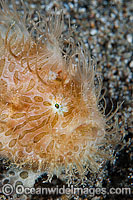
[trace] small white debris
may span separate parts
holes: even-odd
[[[133,67],[133,61],[131,61],[130,66],[132,69]]]
[[[90,32],[91,35],[95,35],[97,32],[97,30],[96,29],[92,29]]]
[[[132,35],[130,34],[128,34],[127,37],[128,42],[131,43],[132,43]]]

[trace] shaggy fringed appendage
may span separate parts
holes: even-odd
[[[73,176],[78,173],[81,178],[84,178],[87,171],[98,172],[101,166],[107,159],[111,159],[112,153],[110,149],[106,148],[113,140],[113,133],[117,139],[116,126],[107,133],[107,123],[108,119],[101,113],[98,107],[98,97],[94,82],[94,77],[96,76],[95,67],[95,62],[91,57],[88,51],[80,46],[70,45],[73,53],[70,55],[63,53],[63,43],[60,39],[63,29],[63,22],[62,15],[50,17],[48,22],[41,21],[33,26],[37,33],[36,40],[32,35],[32,31],[29,33],[23,20],[19,17],[13,0],[14,13],[10,11],[6,4],[2,1],[2,8],[0,16],[0,29],[1,33],[0,40],[0,128],[0,155],[8,159],[21,170],[26,170],[26,164],[29,175],[33,177],[32,170],[36,164],[37,173],[42,173],[47,172],[50,179],[54,174],[72,184]],[[34,175],[33,181],[38,176]]]

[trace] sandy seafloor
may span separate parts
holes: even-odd
[[[60,1],[40,0],[26,0],[25,3],[32,9],[38,9],[43,15],[50,9],[62,9],[64,14],[65,22],[66,23],[65,28],[67,28],[68,24],[68,18],[70,17],[72,27],[76,26],[75,30],[76,36],[79,40],[81,39],[91,50],[91,54],[96,57],[98,70],[100,71],[103,79],[103,87],[105,87],[107,91],[106,94],[107,108],[111,108],[110,97],[112,100],[115,108],[117,104],[124,102],[118,112],[119,118],[124,119],[125,127],[125,140],[127,143],[123,149],[116,154],[116,159],[113,165],[108,162],[106,170],[107,172],[102,183],[104,187],[108,188],[115,187],[113,188],[121,187],[131,187],[131,182],[132,168],[131,164],[132,160],[131,155],[131,96],[132,93],[131,90],[132,70],[133,66],[132,55],[132,38],[131,31],[133,16],[131,15],[132,9],[132,0],[64,0]],[[98,195],[93,198],[88,198],[84,195],[79,198],[71,198],[74,199],[91,199],[96,200],[100,199],[111,200],[127,200],[132,199],[130,195],[108,195],[104,197],[102,195]],[[43,182],[43,177],[37,181],[36,185],[44,186],[42,182]],[[33,196],[32,199],[49,199],[49,197],[43,197]],[[61,184],[60,180],[53,181],[57,184]],[[19,4],[19,0],[16,2]],[[0,168],[3,169],[3,166]],[[37,17],[35,13],[35,17]]]

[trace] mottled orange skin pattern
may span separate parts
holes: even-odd
[[[83,55],[83,66],[75,65],[71,56],[68,63],[62,54],[59,45],[59,39],[53,33],[49,33],[49,37],[45,39],[45,43],[37,42],[29,35],[22,32],[20,36],[15,40],[19,28],[14,25],[10,25],[5,33],[5,37],[0,38],[1,47],[0,52],[0,139],[0,155],[9,159],[11,162],[21,166],[28,164],[31,168],[35,163],[37,169],[43,171],[47,170],[50,173],[60,175],[63,169],[65,169],[72,172],[75,167],[81,175],[89,168],[95,171],[99,170],[100,162],[97,161],[100,155],[99,148],[103,143],[106,132],[105,127],[106,123],[98,108],[98,101],[95,93],[94,78],[95,75],[92,67],[86,65],[85,57]],[[78,54],[83,52],[79,50]],[[53,37],[53,44],[51,41]]]
[[[89,150],[87,147],[91,142],[92,144],[89,148],[93,148],[93,142],[95,145],[96,139],[104,135],[104,128],[102,120],[97,108],[96,102],[96,98],[91,89],[88,92],[89,95],[86,103],[80,89],[81,85],[77,81],[70,78],[68,73],[64,71],[63,64],[64,60],[60,60],[61,63],[50,64],[50,56],[49,61],[45,61],[45,55],[41,57],[38,56],[38,69],[39,78],[35,72],[36,64],[36,60],[33,55],[29,56],[29,61],[30,71],[27,65],[26,58],[22,56],[21,60],[15,59],[8,51],[4,58],[5,60],[0,81],[1,85],[1,99],[0,104],[1,122],[0,127],[1,132],[0,136],[1,146],[1,154],[8,157],[17,163],[30,162],[40,162],[41,166],[37,167],[43,167],[42,164],[52,165],[53,163],[57,167],[69,163],[78,162],[78,160],[84,157],[84,153],[89,157]],[[32,51],[34,52],[34,46]]]

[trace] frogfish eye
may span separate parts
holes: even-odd
[[[58,110],[59,108],[59,104],[56,103],[55,106]]]

